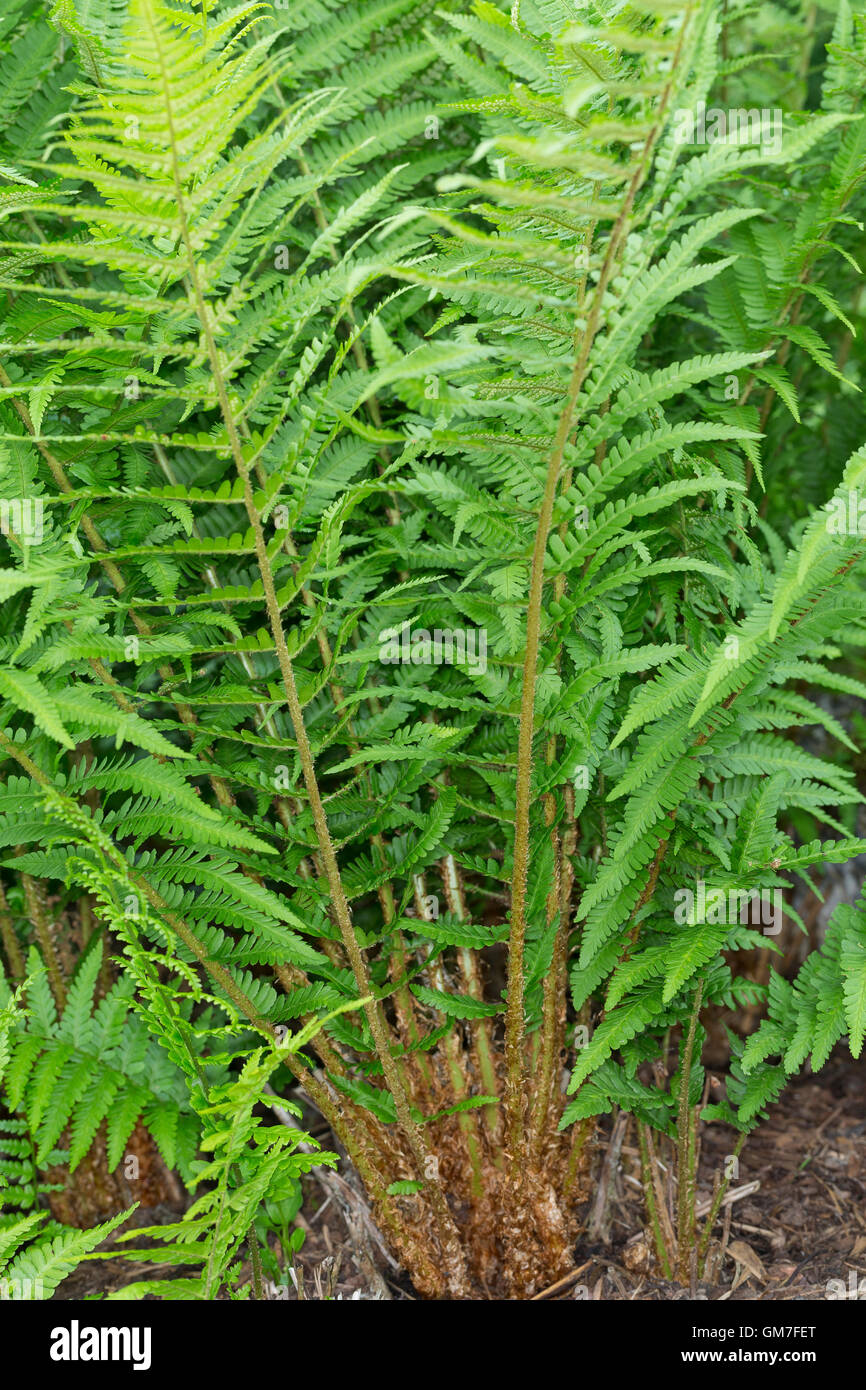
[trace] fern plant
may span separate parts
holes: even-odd
[[[19,1150],[18,1161],[11,1174],[4,1168],[0,1190],[0,1295],[4,1300],[27,1301],[47,1299],[88,1254],[130,1215],[129,1211],[121,1212],[96,1228],[82,1231],[53,1229],[44,1212],[29,1210],[23,1215],[8,1212],[10,1205],[19,1209],[33,1206],[38,1192],[21,1184],[21,1178],[33,1176]],[[24,987],[19,987],[12,996],[4,999],[0,1008],[0,1082],[7,1070],[12,1052],[10,1033],[20,1014]],[[7,1193],[10,1175],[15,1185],[10,1203]],[[7,1123],[3,1128],[14,1133],[19,1127]],[[24,1148],[27,1140],[17,1140]]]
[[[262,1292],[256,1217],[281,1185],[324,1160],[254,1113],[265,1084],[300,1087],[360,1174],[384,1233],[425,1296],[530,1296],[571,1269],[602,1114],[632,1114],[645,1163],[647,1217],[662,1271],[686,1282],[705,1267],[722,1188],[699,1237],[694,1202],[699,1118],[748,1129],[809,1050],[862,1041],[861,967],[851,920],[796,986],[746,977],[737,953],[773,942],[741,905],[779,902],[793,875],[861,854],[854,741],[814,692],[862,696],[863,534],[845,522],[866,483],[854,398],[859,389],[857,219],[863,196],[863,16],[843,5],[810,90],[761,78],[771,121],[705,142],[706,110],[741,111],[761,60],[745,3],[586,4],[297,6],[297,13],[156,0],[93,7],[66,0],[49,11],[63,47],[32,58],[63,114],[10,170],[2,202],[0,456],[4,543],[0,750],[10,772],[0,812],[4,881],[0,926],[10,989],[27,984],[28,1018],[15,1020],[4,1098],[43,1166],[67,1128],[73,1173],[104,1123],[113,1166],[139,1117],[187,1184],[205,1186],[183,1221],[146,1232],[195,1275],[134,1285],[123,1296],[241,1297]],[[707,1106],[702,1054],[708,1012],[757,1006],[769,995],[769,1018],[732,1066],[726,1102]],[[659,1210],[653,1130],[677,1147],[677,1209]],[[798,733],[816,724],[839,749],[819,757]],[[808,476],[798,452],[818,432],[824,449]]]

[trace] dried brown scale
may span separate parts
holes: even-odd
[[[102,1221],[136,1202],[145,1207],[167,1206],[180,1213],[187,1201],[177,1177],[166,1165],[153,1139],[139,1120],[127,1141],[122,1161],[113,1171],[109,1171],[105,1127],[100,1127],[85,1157],[71,1176],[64,1164],[42,1169],[40,1178],[48,1183],[61,1185],[62,1190],[47,1194],[48,1207],[53,1217],[65,1225],[86,1228]],[[68,1147],[69,1135],[66,1129],[58,1141],[59,1148]],[[134,1170],[125,1161],[135,1159]],[[136,1176],[125,1177],[126,1171],[134,1171]]]
[[[393,1199],[400,1216],[400,1234],[392,1243],[395,1253],[412,1276],[414,1289],[425,1298],[525,1299],[546,1288],[571,1270],[581,1227],[578,1212],[589,1190],[589,1156],[586,1150],[568,1198],[564,1197],[572,1136],[548,1131],[540,1148],[538,1164],[526,1171],[516,1194],[507,1161],[502,1165],[502,1152],[485,1126],[479,1126],[482,1191],[476,1192],[460,1116],[448,1116],[429,1126],[431,1150],[438,1161],[438,1174],[459,1234],[460,1254],[456,1280],[444,1263],[432,1279],[419,1271],[419,1256],[423,1250],[431,1267],[437,1268],[437,1248],[429,1203],[424,1192]],[[413,1177],[411,1153],[398,1143],[392,1126],[388,1133],[392,1161],[404,1179]],[[470,1054],[464,1054],[463,1063],[469,1083],[473,1081]],[[501,1051],[494,1054],[500,1079],[505,1067]],[[461,1270],[464,1260],[471,1286],[466,1291]],[[374,1205],[377,1219],[382,1212]]]

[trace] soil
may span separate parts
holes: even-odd
[[[823,1300],[844,1295],[831,1281],[841,1281],[846,1298],[866,1295],[866,1069],[840,1053],[818,1075],[795,1079],[746,1144],[740,1157],[738,1175],[731,1185],[730,1222],[720,1274],[715,1284],[701,1283],[692,1291],[628,1268],[631,1241],[643,1221],[640,1191],[627,1181],[629,1156],[625,1151],[612,1204],[611,1240],[607,1248],[578,1252],[589,1264],[580,1280],[590,1286],[592,1298],[648,1300],[698,1298],[749,1301]],[[704,1131],[701,1170],[703,1196],[710,1193],[713,1173],[723,1166],[731,1145],[731,1130],[713,1125]]]

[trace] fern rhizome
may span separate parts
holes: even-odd
[[[159,1247],[120,1253],[189,1267],[182,1278],[136,1282],[122,1297],[253,1298],[291,1262],[303,1172],[342,1160],[354,1166],[384,1237],[425,1297],[528,1298],[573,1270],[607,1114],[627,1116],[642,1158],[648,1246],[658,1271],[685,1284],[713,1272],[725,1173],[699,1229],[695,1187],[702,1124],[729,1126],[734,1154],[795,1070],[820,1066],[843,1037],[857,1057],[866,1033],[866,899],[839,907],[823,943],[794,973],[771,967],[780,931],[800,932],[791,886],[860,854],[857,744],[834,708],[863,698],[866,455],[859,402],[866,22],[861,5],[790,7],[783,66],[754,36],[761,5],[738,0],[579,0],[222,4],[214,0],[10,0],[1,21],[0,386],[2,880],[0,1277],[49,1291],[129,1213],[80,1232],[48,1219],[53,1174],[74,1175],[99,1139],[110,1174],[146,1139],[196,1198],[178,1222],[145,1229]],[[710,1020],[732,1022],[727,1080],[709,1099],[702,1054]],[[300,1126],[318,1111],[340,1155],[321,1151]],[[748,1042],[737,1022],[747,1008],[763,1016]]]

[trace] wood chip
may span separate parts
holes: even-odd
[[[733,1258],[751,1274],[763,1282],[767,1282],[768,1276],[765,1268],[760,1258],[754,1250],[746,1241],[737,1240],[730,1243],[727,1249],[727,1254]]]

